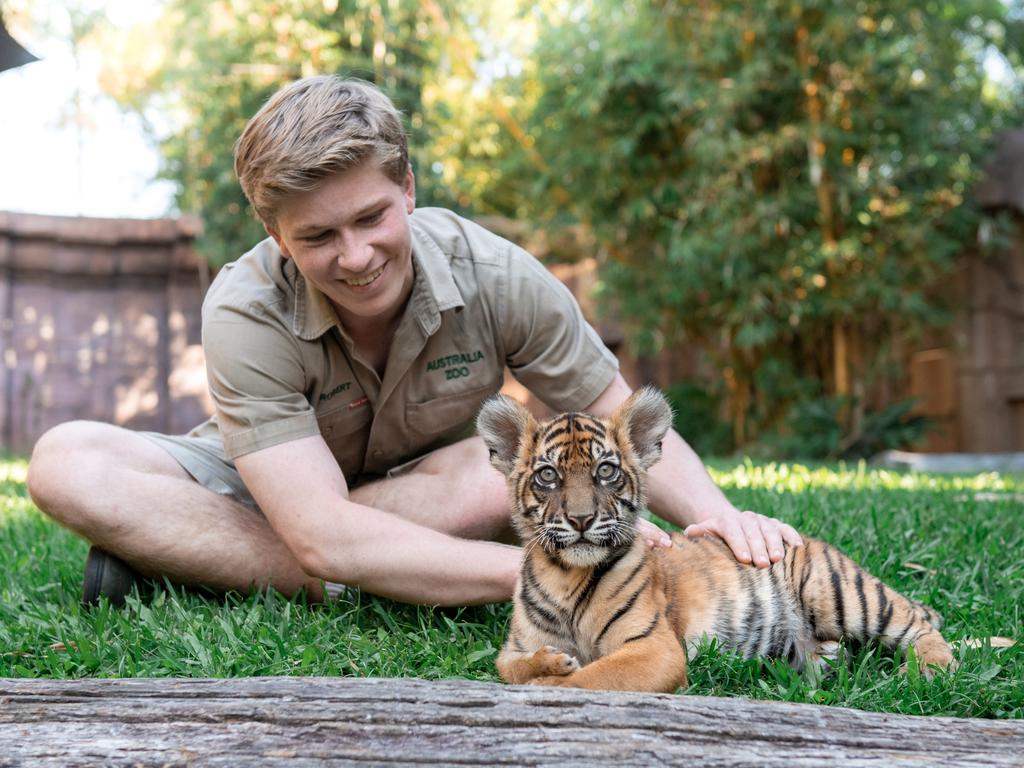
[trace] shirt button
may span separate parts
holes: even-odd
[[[380,458],[384,455],[384,451],[380,449],[377,449],[372,452],[373,457],[376,458]]]

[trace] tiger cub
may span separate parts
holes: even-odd
[[[949,667],[952,650],[938,631],[941,621],[936,612],[897,593],[834,548],[816,539],[787,549],[784,558],[765,570],[738,563],[728,548],[716,539],[673,536],[673,548],[650,549],[635,530],[638,512],[645,505],[645,471],[660,458],[662,438],[671,426],[671,410],[661,394],[650,388],[637,391],[606,421],[580,413],[567,413],[539,423],[518,402],[500,395],[485,403],[476,422],[494,466],[506,475],[513,502],[513,521],[525,545],[509,635],[496,663],[506,682],[621,690],[671,692],[687,684],[687,659],[680,640],[692,650],[705,635],[745,656],[783,657],[799,668],[844,637],[860,641],[876,638],[889,648],[913,646],[922,669]]]

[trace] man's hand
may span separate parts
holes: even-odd
[[[752,563],[758,567],[766,567],[784,557],[783,541],[792,546],[799,546],[803,544],[802,538],[794,528],[773,518],[750,511],[736,513],[720,515],[689,526],[684,531],[686,536],[695,538],[707,535],[715,535],[722,539],[731,549],[738,561],[745,563]]]
[[[671,547],[672,543],[669,534],[645,518],[639,518],[637,522],[637,530],[650,548],[659,547]]]
[[[749,511],[738,512],[711,479],[699,458],[677,432],[670,430],[663,440],[661,460],[651,468],[648,474],[648,505],[651,511],[663,519],[685,528],[685,535],[692,537],[714,535],[720,537],[731,549],[738,561],[764,567],[782,559],[784,555],[783,540],[793,547],[804,543],[799,534],[790,526],[772,518]],[[584,410],[598,416],[607,417],[629,397],[631,390],[620,374],[612,381],[601,395]],[[638,525],[639,532],[650,546],[671,546],[670,539],[652,523],[641,519]]]

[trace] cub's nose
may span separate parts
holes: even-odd
[[[568,514],[567,519],[570,525],[575,529],[581,533],[587,530],[593,522],[596,516],[592,511],[580,514]]]

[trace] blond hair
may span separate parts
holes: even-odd
[[[274,226],[277,208],[283,199],[293,194],[314,189],[328,176],[353,168],[369,158],[375,159],[386,176],[399,185],[403,183],[409,167],[407,141],[399,113],[387,96],[370,82],[333,75],[323,75],[298,80],[278,90],[250,120],[235,146],[235,170],[245,195],[264,225]]]

